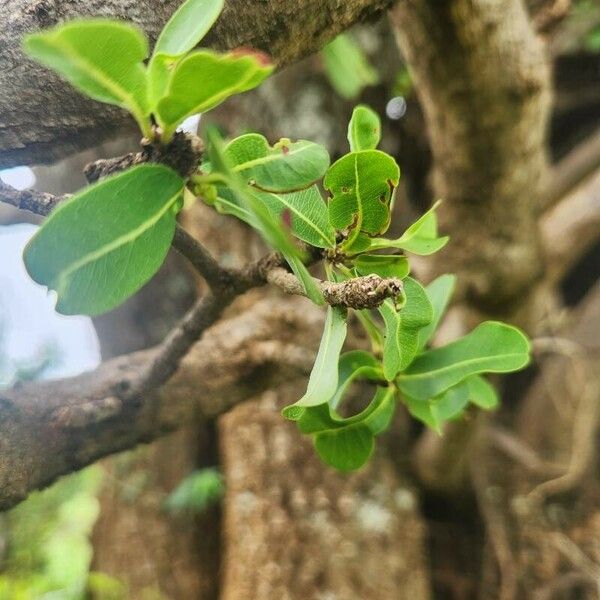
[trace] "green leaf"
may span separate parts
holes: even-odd
[[[174,13],[161,32],[154,48],[154,54],[161,53],[173,57],[182,56],[195,47],[210,29],[223,9],[224,0],[187,0]]]
[[[359,46],[349,34],[341,34],[322,49],[322,55],[327,76],[337,93],[344,98],[349,99],[357,97],[364,87],[376,84],[379,78],[376,70],[370,65],[366,56]]]
[[[358,469],[368,461],[374,449],[374,436],[366,425],[361,422],[344,428],[324,431],[315,435],[314,440],[315,448],[321,459],[330,466],[340,471],[346,472]]]
[[[149,64],[150,86],[151,96],[155,105],[162,97],[167,87],[170,76],[178,60],[197,45],[212,26],[223,9],[224,0],[186,0],[172,16],[163,29],[157,41]]]
[[[290,228],[295,237],[313,246],[321,248],[333,248],[335,244],[335,232],[329,223],[327,209],[317,185],[307,189],[285,194],[280,194],[261,192],[256,195],[262,200],[283,228]]]
[[[252,133],[240,136],[227,144],[225,151],[235,171],[239,171],[247,183],[262,190],[272,192],[286,192],[305,189],[323,177],[329,165],[329,155],[324,147],[313,142],[302,140],[294,142],[284,138],[271,147],[265,137],[259,134]]]
[[[323,304],[324,300],[320,290],[304,264],[300,253],[285,230],[278,221],[274,219],[270,211],[254,189],[245,184],[238,173],[233,171],[228,158],[225,154],[222,140],[217,132],[213,129],[206,133],[210,143],[209,150],[211,161],[211,167],[216,173],[220,173],[224,181],[229,187],[236,202],[241,209],[238,213],[241,219],[245,213],[251,214],[251,220],[246,221],[258,230],[267,243],[282,254],[295,274],[301,282],[308,297],[317,304]],[[232,209],[235,204],[231,204],[227,208]]]
[[[475,374],[465,380],[469,387],[469,398],[472,403],[485,410],[494,410],[499,404],[499,398],[496,389],[484,378]]]
[[[404,291],[406,298],[406,303],[401,310],[397,311],[391,300],[386,300],[379,309],[385,324],[385,330],[383,364],[385,377],[388,381],[392,381],[400,371],[406,369],[414,359],[418,351],[419,330],[428,325],[433,320],[433,308],[423,287],[415,280],[409,277],[404,280]]]
[[[447,390],[435,398],[431,400],[431,411],[436,421],[440,424],[453,419],[462,414],[469,401],[469,387],[466,379],[457,385]]]
[[[363,105],[359,105],[354,108],[348,129],[348,139],[350,146],[352,152],[377,148],[381,138],[381,122],[378,114],[367,106]]]
[[[338,362],[343,344],[347,334],[346,311],[340,308],[328,306],[327,314],[319,350],[311,373],[305,395],[294,404],[284,410],[285,418],[292,418],[297,412],[287,410],[293,407],[304,407],[315,406],[326,403],[335,395],[338,385]]]
[[[437,217],[435,212],[440,203],[438,200],[431,208],[406,230],[403,235],[395,240],[390,240],[378,238],[371,241],[371,249],[396,248],[420,255],[429,255],[438,251],[446,245],[449,239],[449,236],[438,237],[437,228]]]
[[[401,391],[407,395],[417,399],[427,400],[456,385],[469,376],[486,372],[510,372],[522,369],[529,363],[530,344],[526,336],[516,327],[493,321],[488,321],[481,324],[466,336],[448,345],[428,351],[420,355],[398,379]]]
[[[59,73],[76,88],[93,99],[125,108],[133,114],[145,134],[149,129],[149,110],[146,70],[142,61],[148,56],[148,45],[144,34],[134,26],[121,22],[98,19],[73,21],[46,31],[29,35],[25,38],[24,47],[28,55]]]
[[[169,80],[166,96],[158,102],[157,117],[164,130],[163,135],[168,139],[178,125],[186,118],[192,115],[210,110],[231,96],[256,87],[272,72],[273,66],[265,55],[256,52],[250,53],[233,52],[221,55],[207,50],[192,53],[178,62]]]
[[[390,221],[390,204],[393,192],[399,181],[400,173],[398,166],[392,157],[378,150],[365,150],[348,154],[336,161],[329,169],[324,180],[324,186],[332,195],[329,205],[329,216],[331,224],[338,230],[349,230],[349,236],[344,244],[344,248],[350,248],[361,232],[370,235],[377,235],[386,231]]]
[[[371,353],[361,350],[355,350],[343,354],[340,358],[338,366],[338,387],[333,397],[329,400],[329,404],[332,409],[337,409],[343,397],[350,386],[356,379],[363,379],[373,381],[380,381],[384,378],[381,364]]]
[[[363,276],[371,274],[376,274],[386,278],[390,278],[394,277],[403,279],[410,273],[410,266],[407,258],[400,255],[367,255],[363,254],[354,259],[353,264],[359,274]]]
[[[441,434],[441,425],[432,411],[431,402],[415,399],[408,396],[404,395],[402,399],[411,415],[416,419],[422,422],[439,434]]]
[[[430,324],[423,328],[419,334],[419,350],[423,349],[431,338],[437,329],[441,320],[445,313],[456,284],[456,276],[449,274],[439,276],[426,287],[426,291],[433,308],[434,317]]]
[[[140,165],[85,189],[55,209],[24,250],[25,265],[31,277],[37,282],[57,292],[58,298],[56,310],[64,314],[81,314],[96,315],[112,309],[134,293],[154,275],[164,260],[174,235],[176,214],[181,205],[184,182],[174,171],[162,165]]]
[[[354,470],[365,464],[372,452],[374,445],[374,438],[388,428],[395,410],[395,388],[391,387],[378,387],[373,399],[363,411],[351,417],[342,418],[327,404],[305,408],[303,413],[298,422],[299,429],[304,433],[309,433],[313,435],[316,450],[324,462],[337,469],[344,471]]]

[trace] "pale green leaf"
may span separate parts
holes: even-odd
[[[307,189],[289,193],[274,193],[260,192],[256,195],[262,200],[283,228],[290,228],[295,237],[313,246],[321,248],[333,248],[335,244],[335,232],[329,223],[327,208],[319,190],[317,186],[312,186]]]
[[[112,309],[134,293],[153,276],[163,262],[172,241],[176,224],[175,217],[182,201],[183,181],[174,171],[162,165],[140,165],[85,189],[58,207],[50,216],[29,243],[24,252],[24,259],[27,270],[35,281],[57,292],[57,310],[64,314],[81,314],[96,315]]]
[[[262,190],[272,192],[286,192],[305,189],[323,177],[329,165],[329,155],[324,147],[313,142],[302,140],[294,142],[284,138],[271,147],[265,137],[259,134],[252,133],[240,136],[227,144],[225,151],[235,171],[240,172],[247,183]]]
[[[347,334],[346,311],[340,308],[328,306],[327,314],[319,350],[311,373],[305,395],[292,406],[304,407],[315,406],[328,402],[335,395],[338,385],[338,362],[343,344]]]
[[[438,251],[446,245],[449,239],[449,236],[438,237],[437,228],[437,221],[436,210],[440,203],[439,200],[423,215],[414,223],[409,227],[401,237],[394,240],[390,240],[379,238],[373,239],[371,243],[371,249],[398,248],[419,255],[429,255]]]
[[[326,73],[333,87],[340,96],[349,99],[356,98],[364,87],[376,84],[379,78],[377,72],[369,63],[367,58],[362,50],[349,34],[341,34],[323,48],[322,52]]]
[[[192,115],[210,110],[231,96],[248,90],[260,84],[273,71],[273,66],[265,55],[255,52],[249,53],[233,52],[226,54],[219,54],[206,50],[202,50],[190,54],[178,62],[169,80],[166,96],[158,102],[157,116],[164,129],[164,135],[168,138],[179,124],[186,118]]]
[[[362,380],[379,381],[383,380],[383,375],[381,363],[370,353],[362,350],[355,350],[343,354],[340,358],[338,366],[338,386],[334,395],[329,401],[330,407],[334,410],[338,408],[343,397],[352,383],[357,380]]]
[[[468,384],[469,388],[469,398],[472,403],[485,410],[494,410],[499,404],[499,399],[498,394],[493,385],[483,377],[476,375],[470,377],[465,380]]]
[[[456,284],[456,276],[449,274],[439,276],[426,287],[426,291],[433,308],[434,317],[430,324],[422,329],[419,334],[419,350],[423,349],[436,331],[445,313]]]
[[[410,273],[410,266],[407,258],[401,255],[368,255],[364,254],[357,257],[353,262],[353,264],[359,274],[363,276],[371,274],[376,274],[386,278],[398,278],[403,279]]]
[[[337,230],[348,230],[348,238],[343,246],[351,249],[353,243],[361,233],[372,235],[377,235],[386,231],[390,221],[390,205],[393,192],[399,181],[400,173],[398,166],[392,157],[378,150],[365,150],[348,154],[336,161],[329,169],[324,180],[324,186],[331,194],[329,205],[329,218],[331,223]]]
[[[161,99],[168,85],[169,78],[178,60],[197,45],[213,25],[223,8],[224,0],[187,0],[174,13],[163,29],[157,41],[149,64],[150,86],[150,92],[155,104]]]
[[[359,105],[354,108],[348,129],[348,139],[350,146],[352,152],[377,148],[381,137],[381,122],[378,114],[367,106],[363,105]]]
[[[411,415],[441,435],[441,424],[433,413],[430,402],[416,399],[404,395],[402,399]]]
[[[97,19],[72,21],[42,32],[28,35],[23,44],[28,55],[59,73],[77,89],[96,100],[125,108],[133,114],[146,134],[148,129],[147,117],[150,111],[148,97],[146,70],[142,61],[149,55],[147,41],[143,33],[132,25],[115,21]]]
[[[161,32],[154,48],[154,54],[160,53],[174,57],[182,56],[195,47],[210,29],[223,9],[224,0],[187,0],[173,14]]]
[[[401,391],[407,395],[416,399],[427,400],[436,396],[456,385],[469,376],[486,372],[502,373],[520,370],[529,363],[530,344],[526,336],[516,327],[493,321],[488,321],[481,324],[466,336],[448,345],[428,351],[420,355],[398,379]]]

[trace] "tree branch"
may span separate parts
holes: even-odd
[[[33,490],[48,485],[60,476],[79,469],[106,455],[131,448],[142,442],[148,442],[174,429],[196,417],[213,418],[244,399],[284,380],[293,373],[298,374],[297,358],[302,355],[300,348],[314,348],[322,325],[322,311],[298,298],[286,300],[265,298],[241,315],[223,321],[213,327],[191,350],[166,385],[149,390],[139,397],[124,392],[148,365],[156,364],[165,347],[173,347],[167,341],[158,348],[135,353],[106,362],[95,371],[72,378],[23,384],[11,390],[0,390],[0,511],[9,508],[23,499]],[[303,360],[300,371],[306,371],[309,365]]]
[[[154,40],[166,21],[180,4],[181,0],[150,1],[142,4],[125,0],[62,0],[26,2],[22,0],[4,0],[0,5],[0,22],[5,25],[0,33],[0,116],[0,169],[17,165],[51,163],[73,152],[96,145],[115,134],[136,129],[133,121],[124,111],[86,99],[48,70],[26,59],[21,50],[21,40],[25,34],[82,16],[100,16],[131,21],[138,25]],[[289,64],[320,49],[325,43],[356,22],[375,17],[392,4],[392,0],[304,0],[300,8],[294,0],[227,0],[225,9],[204,44],[221,50],[244,46],[255,48],[269,53],[279,67]]]

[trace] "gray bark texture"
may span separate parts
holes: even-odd
[[[86,99],[51,72],[27,59],[22,52],[20,44],[24,35],[78,17],[100,16],[127,20],[139,25],[153,40],[176,8],[181,4],[180,0],[167,0],[163,2],[122,0],[5,0],[0,6],[0,162],[0,169],[12,166],[52,163],[71,153],[100,143],[111,136],[135,129],[135,123],[124,111]],[[391,0],[304,0],[301,8],[292,0],[228,0],[222,14],[203,44],[223,50],[243,46],[251,47],[268,52],[278,66],[284,66],[320,49],[325,43],[352,24],[376,16],[392,4]]]

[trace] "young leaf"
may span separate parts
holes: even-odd
[[[173,14],[161,32],[154,48],[154,54],[161,53],[173,57],[181,57],[196,46],[210,29],[223,9],[224,0],[187,0]]]
[[[483,377],[477,375],[473,375],[465,380],[469,387],[469,398],[472,403],[485,410],[493,410],[498,406],[499,402],[498,394],[495,388]]]
[[[419,283],[411,278],[406,278],[404,282],[404,291],[406,298],[406,303],[401,310],[397,312],[392,300],[386,300],[379,309],[385,324],[385,334],[383,364],[385,377],[388,381],[392,381],[400,371],[406,368],[414,359],[418,351],[419,330],[429,324],[433,318],[433,309],[425,291]]]
[[[276,192],[286,192],[305,189],[323,177],[329,165],[329,156],[325,148],[319,144],[302,140],[295,142],[286,139],[282,139],[271,148],[263,135],[251,133],[240,136],[227,144],[225,151],[235,171],[240,172],[247,183],[265,191]]]
[[[499,373],[520,370],[529,363],[530,344],[525,335],[515,327],[494,321],[488,321],[481,324],[466,336],[448,345],[428,351],[420,355],[398,379],[400,390],[407,395],[418,400],[427,400],[436,396],[456,385],[469,376],[486,372],[494,372]]]
[[[410,266],[407,258],[401,255],[368,255],[364,254],[357,257],[353,263],[358,273],[362,275],[376,274],[386,278],[390,278],[394,277],[403,279],[410,273]]]
[[[327,209],[317,186],[312,186],[304,190],[290,193],[275,193],[257,192],[257,196],[262,200],[282,227],[289,227],[294,235],[299,239],[313,246],[321,248],[333,248],[335,244],[335,232],[329,223]]]
[[[273,66],[266,56],[257,52],[251,53],[232,52],[228,54],[220,55],[207,50],[192,53],[178,62],[169,80],[166,96],[158,102],[157,117],[164,130],[164,136],[168,139],[179,123],[191,115],[210,110],[232,95],[244,92],[260,84],[273,71]]]
[[[398,183],[400,174],[398,166],[392,157],[378,150],[365,150],[348,154],[336,161],[329,169],[324,180],[324,186],[332,195],[329,205],[329,216],[331,224],[338,230],[349,230],[349,236],[344,244],[344,248],[350,248],[361,232],[370,235],[377,235],[386,231],[390,221],[390,204],[393,192]]]
[[[285,230],[273,217],[266,205],[258,196],[256,191],[245,184],[238,173],[233,170],[225,153],[223,143],[217,132],[213,130],[207,133],[210,145],[211,168],[217,173],[221,173],[224,180],[228,185],[236,202],[244,210],[239,212],[240,218],[244,211],[252,215],[251,221],[247,221],[259,231],[267,243],[277,250],[282,253],[294,273],[302,283],[308,297],[317,304],[323,304],[324,300],[321,292],[303,262],[300,253]]]
[[[446,274],[437,278],[426,287],[426,291],[433,308],[434,317],[430,324],[420,330],[419,337],[419,350],[423,349],[431,338],[437,329],[441,320],[445,313],[456,284],[456,275]]]
[[[359,105],[354,108],[348,129],[348,139],[350,146],[352,152],[377,148],[381,137],[381,122],[378,114],[365,105]]]
[[[172,70],[179,59],[196,46],[208,31],[216,20],[223,8],[224,0],[186,0],[172,16],[163,29],[157,41],[149,64],[150,94],[155,105],[165,93]]]
[[[440,394],[439,396],[431,400],[431,411],[436,421],[440,424],[460,416],[469,402],[469,387],[466,379],[464,381]]]
[[[184,182],[174,171],[162,165],[140,165],[85,189],[55,210],[28,244],[24,252],[25,265],[30,275],[35,281],[56,291],[58,296],[56,310],[64,314],[81,314],[96,315],[112,309],[134,293],[154,275],[164,260],[174,235],[176,213],[180,207]]]
[[[440,203],[438,200],[431,208],[406,230],[403,235],[395,240],[388,240],[379,238],[371,240],[371,249],[396,248],[405,250],[414,254],[423,255],[429,255],[435,253],[445,246],[449,239],[449,236],[438,237],[437,228],[437,217],[435,212]]]
[[[326,403],[335,395],[338,385],[338,362],[347,331],[347,327],[345,310],[330,306],[327,310],[327,314],[320,346],[309,380],[305,395],[291,407],[309,407]],[[294,413],[287,410],[288,406],[284,411],[284,415],[289,418]]]
[[[133,114],[145,134],[149,129],[149,111],[146,71],[142,61],[147,57],[148,47],[145,35],[134,26],[121,22],[98,19],[73,21],[42,32],[29,35],[25,38],[24,47],[27,54],[43,64],[54,69],[75,87],[93,99],[125,108]]]
[[[369,63],[360,47],[349,34],[341,34],[323,48],[322,52],[326,73],[332,85],[338,94],[348,99],[357,97],[364,87],[376,84],[378,80],[378,73]]]

